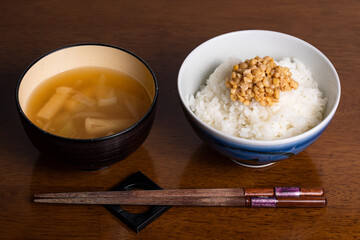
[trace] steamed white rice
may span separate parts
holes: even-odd
[[[237,64],[242,61],[239,59],[232,58],[222,64],[212,73],[204,86],[194,95],[188,96],[188,103],[192,111],[205,123],[222,132],[241,138],[261,140],[269,140],[282,139],[297,135],[310,129],[319,123],[323,118],[323,113],[326,105],[327,99],[322,97],[322,92],[318,89],[317,82],[313,80],[310,70],[300,61],[296,59],[285,58],[277,62],[278,65],[289,68],[292,75],[293,79],[299,83],[298,89],[280,93],[280,101],[270,107],[268,106],[264,107],[254,100],[247,106],[238,101],[234,102],[230,99],[230,91],[225,85],[225,80],[231,73],[233,65]]]

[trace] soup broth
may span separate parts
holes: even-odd
[[[111,69],[95,67],[84,67],[66,71],[58,74],[48,79],[34,90],[29,99],[26,109],[26,114],[33,123],[42,129],[56,135],[69,138],[84,139],[89,139],[107,136],[123,130],[131,126],[144,116],[151,104],[150,98],[144,87],[135,79],[121,72]]]

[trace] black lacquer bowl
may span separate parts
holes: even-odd
[[[108,45],[100,44],[77,44],[58,49],[46,54],[35,61],[25,70],[19,81],[16,91],[16,101],[19,114],[23,125],[27,135],[36,148],[41,152],[57,160],[75,168],[87,170],[93,170],[102,168],[108,166],[125,158],[135,151],[145,140],[149,133],[152,126],[155,114],[158,95],[158,85],[154,74],[150,68],[144,61],[134,54],[124,49]],[[35,88],[45,80],[61,72],[80,67],[88,67],[86,66],[103,67],[113,69],[123,72],[137,79],[145,88],[149,95],[152,102],[147,112],[140,120],[130,127],[122,131],[109,136],[91,139],[74,139],[57,136],[41,129],[31,122],[26,115],[26,104],[31,94]]]

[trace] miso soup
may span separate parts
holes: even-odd
[[[110,135],[123,130],[131,126],[143,117],[151,105],[150,97],[144,87],[135,79],[121,72],[105,68],[93,67],[84,67],[66,71],[58,74],[48,79],[38,86],[31,95],[27,104],[25,112],[29,119],[36,125],[42,129],[56,135],[69,138],[86,139],[102,137]]]

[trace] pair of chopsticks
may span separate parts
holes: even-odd
[[[78,204],[118,205],[162,205],[185,206],[226,206],[249,207],[326,207],[326,200],[323,189],[318,187],[310,188],[288,187],[276,187],[274,188],[239,188],[217,189],[183,189],[161,190],[145,190],[123,191],[78,192],[58,193],[52,193],[38,194],[34,195],[34,202],[39,203]]]

